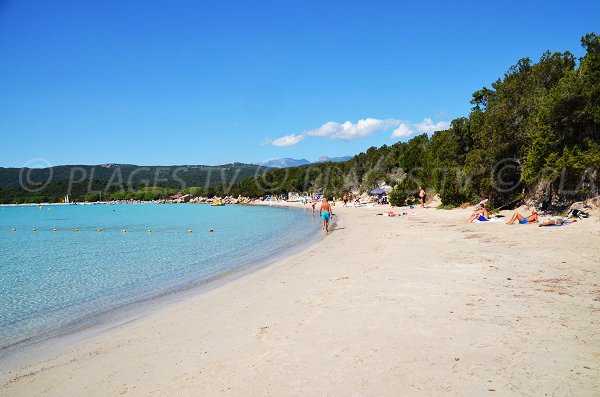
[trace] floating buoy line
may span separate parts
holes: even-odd
[[[55,232],[73,232],[75,233],[89,231],[94,231],[98,233],[106,233],[119,230],[123,233],[136,232],[139,230],[115,229],[100,229],[102,228],[88,230],[84,229],[77,228],[71,229],[64,229],[52,228],[48,231]],[[175,229],[145,229],[146,234],[158,233],[170,233],[179,234],[179,230]],[[38,205],[39,210],[43,210],[45,207],[48,211],[52,209],[50,206]],[[32,232],[44,231],[45,229],[32,228],[31,231]],[[12,227],[10,232],[17,232],[25,229],[19,229]],[[189,234],[193,233],[193,229],[183,229]],[[214,229],[210,228],[208,231],[210,233],[214,233]]]
[[[90,231],[94,231],[98,233],[107,233],[114,232],[120,230],[121,233],[140,232],[144,232],[148,234],[163,233],[172,233],[179,234],[179,230],[175,229],[144,229],[144,231],[139,230],[117,229],[83,229],[79,228],[69,229],[65,229],[53,228],[47,229],[31,228],[31,232],[45,231],[56,232],[74,232],[74,233]],[[30,229],[25,229],[11,228],[10,231],[12,232],[16,232]],[[188,234],[192,234],[194,230],[190,229],[184,229]],[[214,233],[214,229],[210,228],[212,229],[208,229],[208,233]]]

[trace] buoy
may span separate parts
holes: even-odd
[[[12,231],[15,232],[16,230],[16,228],[13,228]]]
[[[213,229],[209,229],[210,234],[211,233],[215,231]]]
[[[59,231],[55,228],[53,228],[52,231],[54,232]]]
[[[150,229],[148,229],[147,232],[150,233],[153,231]]]
[[[186,232],[191,233],[192,233],[192,230],[189,230]]]
[[[126,233],[126,230],[124,229],[123,228],[122,233]]]
[[[102,232],[102,229],[97,229],[97,232]]]
[[[50,206],[49,208],[48,206],[48,210],[51,210]]]

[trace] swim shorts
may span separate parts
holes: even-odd
[[[323,221],[327,221],[330,220],[330,213],[327,211],[323,211],[321,215]]]

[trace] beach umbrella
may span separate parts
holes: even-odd
[[[369,192],[373,195],[381,195],[385,193],[386,192],[382,189],[379,188],[372,190]]]

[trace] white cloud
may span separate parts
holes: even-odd
[[[286,135],[269,142],[274,146],[283,147],[294,146],[308,136],[315,137],[324,137],[334,140],[349,141],[359,139],[370,136],[376,133],[394,128],[390,138],[400,138],[407,137],[417,132],[431,134],[436,131],[449,128],[450,123],[445,121],[441,121],[434,123],[431,118],[426,118],[420,123],[415,124],[396,119],[385,119],[365,118],[353,123],[349,121],[342,123],[331,121],[326,123],[315,129],[303,131],[299,133]]]
[[[302,132],[302,135],[327,137],[331,139],[347,141],[354,140],[369,136],[374,134],[377,132],[387,130],[397,125],[401,121],[393,119],[389,119],[381,120],[372,118],[360,119],[356,124],[349,121],[347,121],[341,124],[336,122],[328,122],[324,124],[319,128]]]
[[[415,124],[415,128],[422,133],[426,133],[431,136],[434,132],[447,129],[450,127],[450,122],[444,121],[440,121],[435,124],[431,118],[426,118],[420,123]]]
[[[401,123],[393,132],[391,136],[391,138],[400,138],[409,136],[413,134],[414,130],[410,125],[405,123]]]
[[[304,139],[304,135],[290,134],[276,139],[272,141],[272,145],[280,147],[286,147],[295,145]]]

